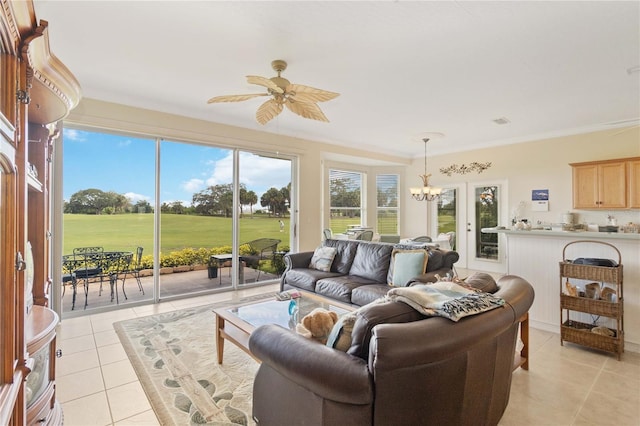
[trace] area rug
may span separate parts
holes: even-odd
[[[157,417],[161,425],[254,425],[251,415],[252,387],[258,364],[254,359],[228,341],[224,347],[224,361],[222,365],[217,364],[215,334],[215,308],[240,304],[266,299],[274,295],[270,293],[245,298],[235,302],[224,302],[148,316],[114,323],[114,327]]]

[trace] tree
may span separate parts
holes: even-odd
[[[136,203],[133,207],[133,212],[142,213],[152,213],[153,209],[149,202],[145,200],[140,200],[136,202]]]
[[[290,205],[290,184],[278,190],[274,187],[271,188],[264,193],[261,198],[260,201],[262,207],[267,207],[270,215],[278,215],[285,216],[287,211],[287,206]]]
[[[361,204],[361,193],[359,185],[354,185],[352,180],[345,178],[335,178],[330,181],[330,189],[331,207],[350,207],[350,209],[345,209],[343,210],[350,218],[354,216]]]
[[[227,218],[231,215],[233,204],[233,188],[232,184],[221,184],[219,185],[211,186],[202,191],[194,194],[192,198],[192,203],[194,207],[194,211],[198,214],[211,216],[216,215],[222,215]]]
[[[244,184],[241,185],[239,192],[240,215],[242,218],[243,210],[243,206],[247,205],[250,207],[251,217],[253,214],[252,205],[257,203],[258,199],[256,193],[253,191],[247,190]]]
[[[104,208],[108,206],[111,206],[115,208],[116,198],[112,195],[115,193],[106,193],[99,189],[92,188],[90,189],[82,190],[75,193],[71,196],[67,206],[69,213],[101,214]]]

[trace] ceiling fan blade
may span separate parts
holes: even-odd
[[[282,104],[277,102],[272,98],[261,105],[258,109],[256,114],[256,118],[259,123],[263,125],[275,117],[282,112],[283,108]]]
[[[267,78],[259,76],[253,76],[249,75],[251,76],[246,76],[248,83],[262,86],[272,90],[273,91],[280,94],[284,93],[284,90],[277,85],[271,80]]]
[[[290,98],[286,103],[287,108],[294,113],[303,117],[316,120],[326,122],[330,122],[320,109],[315,103],[298,102]]]
[[[299,102],[322,102],[330,100],[335,98],[340,95],[338,93],[332,92],[319,89],[308,86],[295,84],[291,84],[287,87],[286,91],[290,96],[294,96]]]
[[[267,93],[260,93],[262,94],[257,94],[235,95],[230,95],[220,96],[214,97],[208,100],[207,103],[230,102],[236,102],[243,101],[257,97],[266,96],[270,95]]]

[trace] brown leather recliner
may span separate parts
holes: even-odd
[[[253,354],[262,361],[255,379],[253,391],[253,418],[261,425],[496,425],[508,404],[519,320],[528,311],[534,300],[534,290],[528,282],[518,276],[505,276],[498,281],[499,290],[494,294],[505,299],[505,305],[484,313],[467,317],[456,322],[440,317],[422,317],[402,302],[388,302],[369,306],[359,314],[354,326],[352,347],[345,353],[310,340],[275,325],[260,326],[250,337],[249,346]]]

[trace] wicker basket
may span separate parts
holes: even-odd
[[[591,332],[591,330],[595,326],[576,321],[568,320],[562,324],[561,331],[561,336],[562,340],[605,351],[620,354],[623,350],[623,335],[617,336],[616,330],[609,329],[615,334],[611,337],[602,335]]]
[[[623,271],[621,261],[621,253],[616,247],[610,244],[598,241],[576,241],[565,245],[562,256],[563,260],[560,264],[560,275],[564,277],[589,280],[614,284],[618,284],[622,283]],[[578,264],[574,264],[566,260],[566,250],[570,245],[578,243],[586,243],[589,242],[603,244],[611,247],[618,254],[618,266],[614,267],[597,266],[593,265]]]
[[[619,303],[602,300],[591,299],[583,297],[577,297],[561,294],[561,308],[570,310],[583,312],[615,318],[620,314],[622,314],[622,309],[623,305]]]
[[[623,269],[621,264],[615,267],[607,267],[570,263],[566,261],[562,261],[560,264],[560,275],[564,277],[575,278],[607,283],[618,284],[622,283]]]

